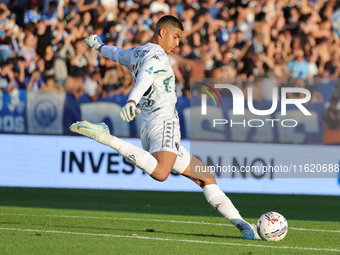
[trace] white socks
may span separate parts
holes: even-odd
[[[100,137],[100,143],[109,146],[118,151],[121,155],[127,159],[133,164],[140,168],[145,172],[150,175],[152,174],[158,163],[156,159],[148,152],[136,146],[124,141],[123,140],[109,134],[102,134]]]
[[[250,225],[243,219],[231,201],[219,187],[215,184],[209,184],[211,185],[206,185],[203,189],[204,194],[209,204],[216,209],[227,219],[241,231],[251,229]]]

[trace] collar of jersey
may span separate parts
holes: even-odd
[[[159,45],[154,43],[149,42],[146,44],[151,44],[157,46],[165,53],[164,49]]]

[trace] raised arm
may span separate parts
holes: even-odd
[[[120,64],[129,68],[131,68],[130,63],[130,56],[129,52],[132,50],[128,49],[126,50],[115,46],[108,46],[104,44],[98,35],[94,34],[89,36],[83,40],[91,49],[96,50],[101,53],[104,57],[109,59]]]

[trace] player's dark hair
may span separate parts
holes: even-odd
[[[165,26],[169,25],[175,28],[177,28],[181,30],[182,32],[184,29],[182,23],[175,17],[171,15],[165,15],[157,22],[155,30],[158,31]]]

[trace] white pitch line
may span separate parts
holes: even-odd
[[[30,214],[0,213],[0,215],[17,216],[22,216],[43,217],[48,217],[69,218],[91,219],[115,220],[138,221],[155,222],[179,223],[180,224],[193,224],[204,225],[221,226],[231,227],[235,226],[231,224],[219,223],[202,222],[190,221],[186,221],[168,220],[154,219],[132,218],[107,217],[85,216],[60,215],[44,215]],[[317,229],[313,229],[299,228],[289,227],[290,230],[304,231],[323,232],[336,233],[340,233],[340,230],[331,230]]]
[[[26,229],[10,228],[0,228],[0,230],[31,232],[54,233],[61,234],[85,235],[87,236],[98,236],[111,237],[122,238],[143,239],[150,240],[165,241],[186,242],[190,243],[213,244],[219,245],[240,246],[251,247],[262,248],[285,249],[291,249],[317,251],[340,252],[340,250],[336,249],[308,248],[310,247],[300,247],[278,246],[274,246],[264,245],[250,244],[234,243],[220,242],[202,241],[198,240],[182,239],[178,239],[160,238],[154,237],[140,236],[132,235],[134,236],[122,235],[102,234],[98,233],[94,233],[74,232],[66,231],[46,230]]]

